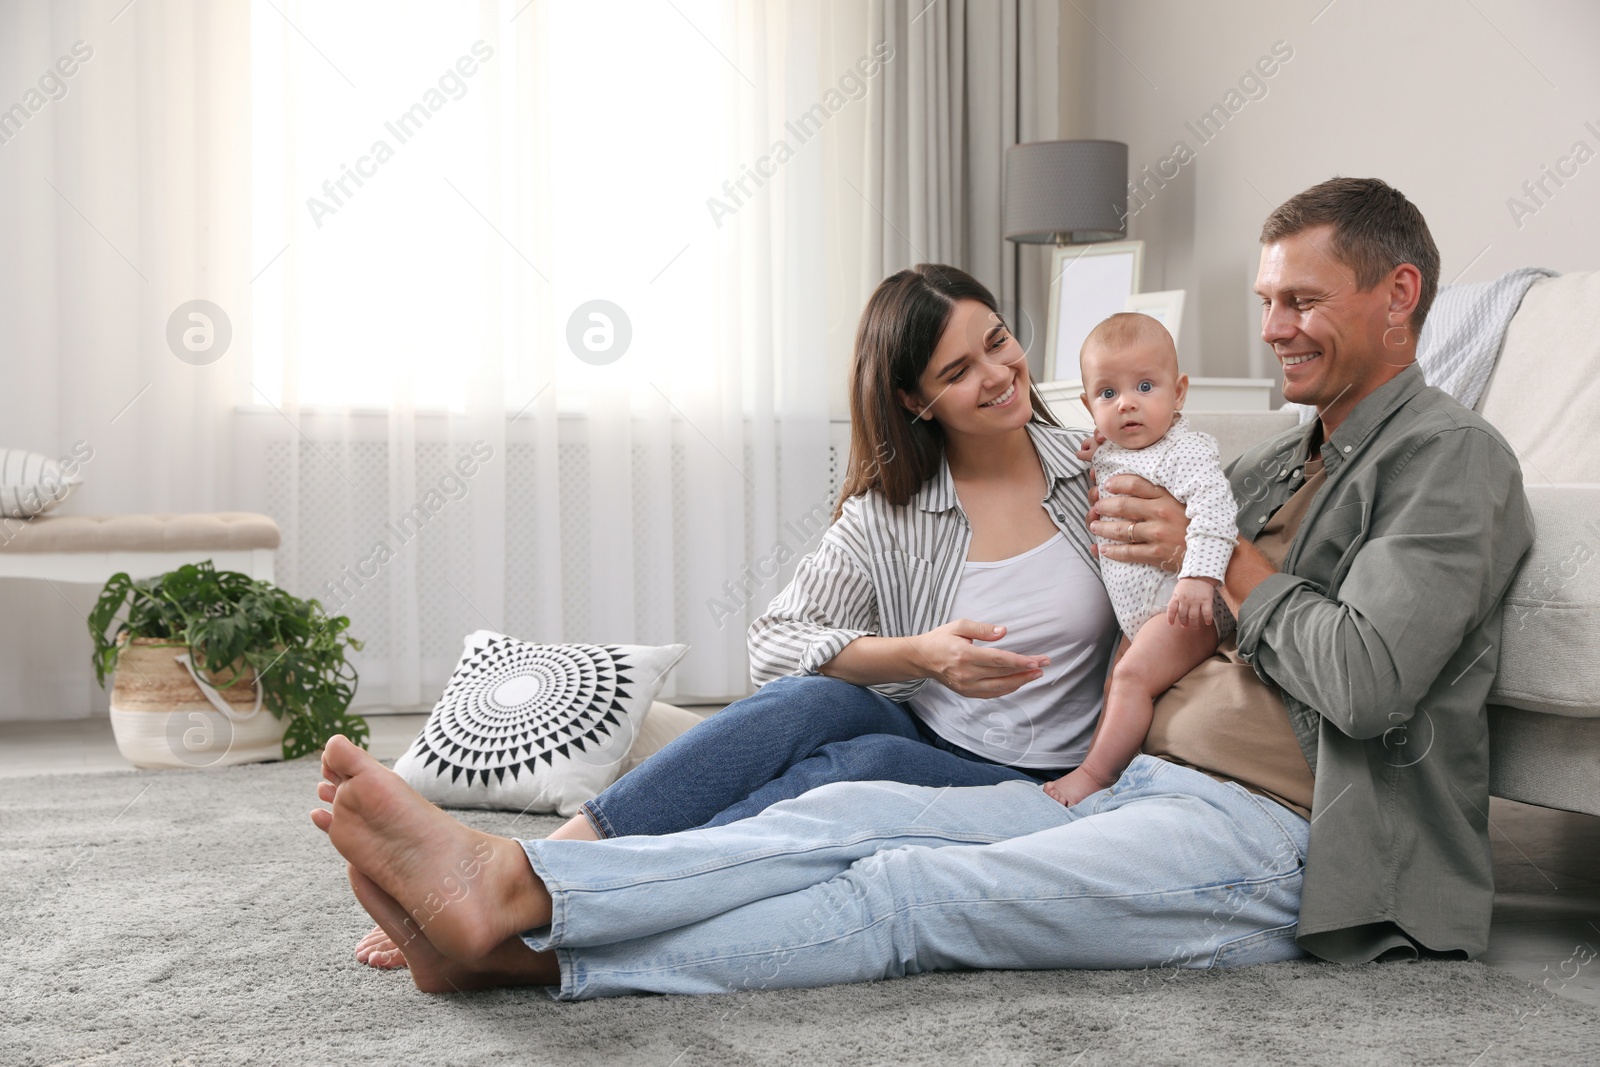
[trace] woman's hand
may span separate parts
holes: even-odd
[[[1025,656],[993,647],[979,647],[975,641],[997,641],[1005,634],[1005,627],[960,618],[912,639],[921,676],[930,678],[961,695],[973,698],[991,698],[1005,695],[1042,676],[1042,669],[1050,663],[1046,656]]]
[[[1137,475],[1121,474],[1108,480],[1103,496],[1095,485],[1090,488],[1089,530],[1096,535],[1120,543],[1094,546],[1101,558],[1133,563],[1153,564],[1172,574],[1181,569],[1185,553],[1188,519],[1185,508],[1166,490]]]

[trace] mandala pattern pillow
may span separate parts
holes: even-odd
[[[628,752],[668,672],[687,651],[688,645],[648,646],[528,643],[487,630],[468,635],[464,652],[421,734],[395,765],[395,770],[425,797],[440,806],[503,809],[571,815],[619,777]]]

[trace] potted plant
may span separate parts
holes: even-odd
[[[370,732],[363,718],[348,713],[358,677],[345,652],[363,647],[347,633],[349,617],[327,615],[319,601],[299,599],[271,583],[236,572],[220,571],[208,560],[136,582],[123,572],[107,581],[87,622],[95,645],[94,666],[100,685],[113,673],[112,720],[120,750],[136,765],[150,767],[201,766],[277,758],[292,759],[319,751],[334,734],[342,733],[364,747]]]

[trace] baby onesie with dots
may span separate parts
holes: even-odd
[[[1117,474],[1134,473],[1165,489],[1185,505],[1189,522],[1183,567],[1175,577],[1156,566],[1101,558],[1102,576],[1123,633],[1131,639],[1147,620],[1166,611],[1178,578],[1191,577],[1223,579],[1237,539],[1236,504],[1221,463],[1217,442],[1211,435],[1191,429],[1185,416],[1180,412],[1163,438],[1141,449],[1129,449],[1108,441],[1098,447],[1091,461],[1098,487]],[[1214,596],[1213,610],[1220,640],[1233,631],[1235,622],[1218,589]],[[1096,537],[1101,546],[1121,543],[1105,537]]]

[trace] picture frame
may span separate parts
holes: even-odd
[[[1142,313],[1155,318],[1166,327],[1176,348],[1179,340],[1186,295],[1186,289],[1130,294],[1122,310]]]
[[[1140,239],[1082,245],[1055,246],[1051,258],[1051,281],[1043,369],[1046,382],[1078,377],[1081,345],[1093,328],[1107,316],[1124,310],[1129,297],[1140,292],[1144,243]]]

